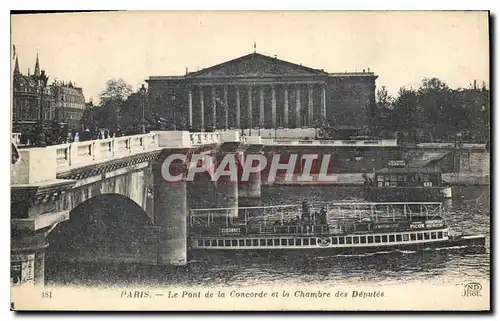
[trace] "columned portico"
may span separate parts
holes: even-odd
[[[320,122],[324,124],[360,126],[366,125],[365,106],[374,100],[375,96],[374,92],[376,76],[372,72],[340,73],[332,74],[320,69],[315,69],[258,54],[254,53],[230,61],[181,76],[150,77],[148,81],[153,104],[158,104],[154,108],[169,114],[169,108],[183,109],[190,127],[215,129],[232,128],[251,128],[259,126],[263,128],[300,128],[304,126],[317,126]],[[181,98],[167,103],[163,97],[177,96]],[[208,88],[210,97],[205,97],[204,93]],[[193,94],[200,99],[193,102]],[[211,105],[205,111],[205,104]],[[357,113],[360,117],[351,117]],[[331,106],[327,106],[330,101]]]

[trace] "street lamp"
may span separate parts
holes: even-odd
[[[43,104],[44,88],[46,87],[47,83],[49,77],[45,74],[45,70],[42,70],[40,76],[39,74],[36,78],[40,91],[39,123],[39,127],[38,144],[41,148],[46,146],[46,138],[44,132],[44,117]]]
[[[142,125],[142,133],[144,134],[146,133],[145,124],[145,101],[146,91],[147,91],[144,85],[143,83],[140,89],[141,102],[142,110],[142,121],[141,119]]]

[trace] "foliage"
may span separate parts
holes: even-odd
[[[481,88],[473,87],[466,89],[461,88],[451,89],[443,82],[437,78],[425,78],[418,90],[401,87],[396,97],[391,97],[384,86],[377,91],[375,109],[377,110],[371,113],[372,131],[382,136],[398,136],[404,140],[422,142],[453,141],[459,132],[463,140],[473,142],[487,142],[489,138],[490,124],[490,114],[489,91],[485,87]]]

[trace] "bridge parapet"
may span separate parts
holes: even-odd
[[[309,146],[331,146],[348,147],[352,146],[359,147],[393,147],[398,146],[396,139],[367,140],[308,140],[286,139],[262,139],[262,142],[267,146],[279,145],[280,146],[294,146],[298,145]]]
[[[106,161],[122,158],[122,157],[151,151],[159,148],[158,133],[145,134],[89,141],[71,143],[38,148],[28,148],[19,150],[20,156],[20,162],[11,166],[11,184],[31,184],[32,183],[56,179],[57,173]]]

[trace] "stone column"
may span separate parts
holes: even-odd
[[[313,88],[314,87],[310,86],[308,88],[308,115],[307,126],[312,126],[313,124]]]
[[[286,128],[288,128],[288,116],[289,118],[288,111],[289,107],[288,96],[288,89],[286,86],[284,89],[284,105],[283,122],[283,126]]]
[[[248,101],[247,118],[248,116],[247,125],[250,128],[254,127],[253,126],[253,121],[252,102],[252,88],[250,85],[248,88]]]
[[[228,90],[227,86],[224,86],[224,102],[225,120],[225,127],[226,129],[229,128],[228,115]]]
[[[238,130],[241,126],[240,119],[240,112],[241,108],[240,103],[240,94],[239,87],[236,87],[236,113],[235,118],[236,128],[238,128]]]
[[[216,100],[215,87],[213,86],[212,85],[211,90],[212,112],[212,124],[213,128],[217,128],[217,122],[216,115],[217,117],[216,110]]]
[[[272,101],[271,106],[272,112],[271,110],[272,116],[272,128],[276,128],[276,94],[274,86],[271,87],[272,90],[271,95]]]
[[[299,128],[301,127],[301,106],[300,93],[300,89],[297,85],[296,92],[296,127]]]
[[[264,100],[264,92],[263,87],[260,87],[259,94],[260,101],[259,120],[259,127],[263,127],[265,123],[265,119]]]
[[[193,108],[192,101],[192,90],[190,87],[188,90],[188,107],[189,125],[191,129],[193,125],[193,113],[192,106]]]
[[[162,163],[153,164],[154,186],[155,193],[154,197],[155,201],[154,220],[156,225],[160,226],[163,230],[158,245],[158,263],[165,265],[185,265],[187,262],[187,220],[188,216],[187,201],[187,192],[185,178],[177,182],[168,182],[163,179],[161,172]],[[173,163],[170,167],[170,175],[176,175],[182,173],[185,164],[179,164],[175,167]]]
[[[222,175],[216,180],[217,203],[219,208],[228,208],[227,214],[232,217],[238,217],[238,180],[232,181],[230,175]],[[236,167],[236,153],[232,152],[228,152],[226,153],[219,153],[216,155],[217,159],[217,167],[225,157],[230,158]]]
[[[200,99],[200,111],[201,115],[200,120],[200,125],[202,129],[205,127],[204,120],[204,96],[203,87],[200,87],[200,93],[199,91]]]
[[[322,92],[321,93],[321,113],[322,123],[325,123],[326,121],[326,85],[323,85],[321,88]]]

